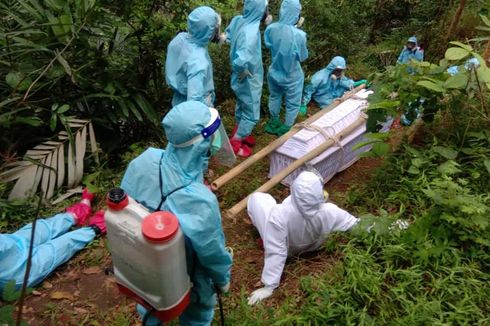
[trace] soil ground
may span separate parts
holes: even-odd
[[[105,239],[96,241],[67,263],[59,268],[25,300],[25,319],[31,325],[140,325],[135,312],[135,304],[119,294],[112,275],[106,275],[105,270],[111,267],[111,259],[106,247]],[[244,211],[235,220],[223,218],[223,223],[228,245],[234,249],[234,264],[232,272],[233,277],[230,297],[239,297],[241,292],[249,293],[260,286],[260,276],[263,265],[263,251],[258,242],[259,237]],[[295,258],[289,261],[285,270],[281,286],[265,304],[271,307],[279,305],[287,298],[301,298],[299,282],[301,277],[325,274],[340,258],[324,252],[318,252]],[[347,170],[340,173],[326,185],[328,191],[335,196],[344,194],[351,185],[366,181],[373,170],[380,165],[379,159],[363,158]],[[279,201],[288,194],[287,188],[280,186],[272,191]],[[238,300],[228,300],[226,309],[233,309]]]

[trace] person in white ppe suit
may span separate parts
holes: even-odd
[[[248,302],[250,306],[272,295],[274,289],[278,287],[288,255],[292,256],[319,249],[331,232],[340,231],[348,231],[358,223],[359,219],[332,203],[326,203],[321,177],[312,172],[305,171],[298,176],[291,187],[291,194],[279,205],[271,195],[264,193],[253,193],[248,200],[247,210],[252,222],[259,232],[264,244],[265,258],[261,279],[264,287],[253,292],[249,298]]]

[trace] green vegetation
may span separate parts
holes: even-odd
[[[270,301],[251,309],[245,299],[260,275],[262,254],[256,247],[254,229],[240,218],[236,221],[224,221],[228,241],[236,252],[232,293],[225,298],[227,323],[231,325],[381,325],[385,324],[406,325],[490,324],[490,78],[490,69],[484,64],[490,55],[485,48],[490,27],[488,2],[469,1],[452,31],[448,31],[460,3],[452,1],[418,1],[364,0],[355,2],[310,0],[302,1],[311,58],[304,65],[306,75],[311,75],[337,54],[347,57],[350,77],[358,78],[370,76],[375,92],[370,101],[368,126],[375,146],[374,156],[382,156],[382,167],[373,171],[370,180],[356,180],[346,192],[333,195],[338,204],[362,217],[363,223],[352,233],[332,236],[314,259],[318,264],[302,258],[292,259],[286,268],[287,280]],[[163,68],[166,46],[172,37],[186,26],[186,14],[197,5],[208,4],[222,14],[224,26],[241,10],[241,0],[175,1],[15,0],[3,0],[0,6],[0,165],[22,157],[26,150],[66,128],[67,117],[92,118],[102,150],[99,164],[92,163],[83,182],[101,198],[107,190],[117,185],[128,162],[149,146],[163,147],[165,143],[158,121],[170,106],[170,92],[165,86]],[[218,103],[229,128],[233,122],[233,95],[229,86],[228,50],[209,45],[214,65]],[[29,221],[35,212],[35,198],[24,202],[6,202],[11,184],[0,183],[0,232],[10,232]],[[262,183],[267,175],[267,161],[252,168],[218,193],[222,209],[228,208]],[[114,310],[93,309],[90,316],[69,312],[71,321],[127,325],[134,321],[134,308],[124,301]],[[389,136],[401,135],[401,144],[390,147],[385,136],[376,134],[377,122],[404,114],[412,120],[422,113],[422,120]],[[426,51],[426,62],[404,66],[392,66],[407,37],[415,33]],[[108,260],[103,243],[95,242],[67,268],[80,268],[104,265]],[[0,322],[10,323],[16,293],[7,290],[0,305]],[[50,301],[36,315],[54,324],[63,307]],[[42,207],[41,217],[60,211],[70,203],[66,201],[58,205]],[[402,232],[389,227],[398,219],[409,221],[411,226]],[[274,139],[263,134],[263,125],[257,127],[259,148]],[[478,69],[465,69],[465,62],[475,56],[481,64]],[[287,190],[279,185],[272,193],[278,198],[287,194]],[[461,71],[452,77],[445,71],[455,64]],[[280,1],[270,1],[276,19]],[[213,165],[214,173],[221,175],[227,170]],[[269,64],[269,54],[264,49],[264,63]],[[263,100],[263,114],[267,113],[266,95]]]

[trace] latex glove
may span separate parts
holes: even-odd
[[[106,232],[106,227],[104,213],[106,213],[102,210],[101,210],[97,212],[90,218],[89,222],[89,226],[94,227],[94,231],[95,229],[97,234],[105,234]],[[97,232],[97,228],[99,231],[101,232]]]
[[[334,74],[332,74],[330,78],[334,81],[335,81],[339,78]]]
[[[264,23],[266,26],[270,25],[273,21],[273,16],[269,14],[264,21]]]
[[[299,111],[299,115],[302,116],[306,116],[307,112],[307,106],[306,104],[302,104],[300,107]]]
[[[259,302],[269,297],[273,294],[273,288],[265,286],[265,287],[259,289],[254,291],[251,295],[248,300],[248,305],[254,305]]]
[[[367,80],[363,79],[364,80],[361,80],[354,82],[354,87],[357,87],[364,84],[367,84]]]

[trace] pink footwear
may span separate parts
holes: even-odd
[[[95,231],[97,235],[106,233],[106,227],[104,213],[106,213],[102,210],[101,210],[97,212],[90,218],[89,223],[89,227],[92,227]]]
[[[252,153],[252,151],[249,146],[248,146],[243,142],[239,139],[234,138],[230,140],[233,150],[235,154],[241,157],[249,157]]]
[[[251,147],[254,147],[256,145],[256,141],[253,135],[248,135],[250,136],[245,137],[243,140],[244,143]]]
[[[73,205],[66,209],[66,212],[72,214],[75,220],[75,224],[79,226],[84,225],[86,221],[91,213],[91,202],[95,195],[91,193],[85,188],[82,193],[82,199],[80,202]]]

